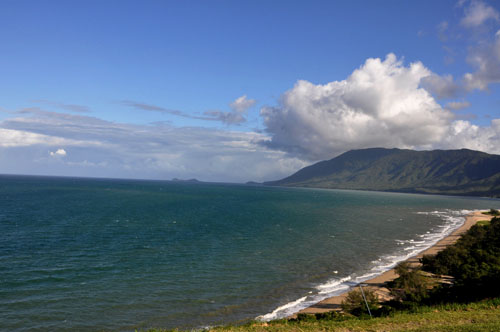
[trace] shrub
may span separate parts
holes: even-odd
[[[316,313],[315,316],[317,320],[334,320],[336,321],[345,320],[345,319],[344,315],[334,311],[330,311],[328,312],[320,313]]]
[[[395,267],[395,272],[400,276],[392,281],[389,285],[390,290],[396,301],[405,302],[421,302],[428,297],[428,289],[430,285],[429,279],[423,275],[421,270],[418,268],[412,268],[408,262],[402,262]]]
[[[489,210],[488,214],[495,216],[499,216],[500,214],[500,213],[497,209],[493,209],[493,208]]]
[[[361,292],[358,288],[349,292],[344,300],[342,301],[341,306],[343,310],[353,315],[357,316],[368,315],[368,310],[365,301]],[[363,289],[364,294],[369,307],[372,312],[376,311],[380,307],[378,297],[375,292],[369,289]]]
[[[297,314],[297,315],[296,319],[291,319],[295,321],[308,322],[313,322],[319,320],[340,321],[346,320],[351,318],[346,316],[345,315],[335,311],[327,311],[329,312],[317,313],[313,314],[301,313]]]
[[[482,214],[494,216],[500,216],[500,211],[496,209],[492,208],[490,210],[486,212],[482,212]]]
[[[297,316],[296,321],[307,322],[311,322],[316,321],[316,318],[314,314],[300,313],[298,313]]]

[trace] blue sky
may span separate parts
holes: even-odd
[[[279,178],[315,161],[331,158],[350,149],[377,146],[423,149],[446,148],[470,148],[492,153],[500,153],[500,68],[500,3],[493,1],[147,1],[4,1],[0,2],[0,140],[0,173],[149,178],[163,179],[196,177],[203,180],[236,182]]]

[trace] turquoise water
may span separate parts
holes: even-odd
[[[186,328],[237,322],[255,318],[268,319],[284,316],[345,289],[344,280],[360,281],[389,268],[396,262],[425,248],[460,225],[469,210],[499,207],[499,201],[487,199],[354,191],[279,188],[216,184],[195,184],[152,181],[111,180],[37,177],[0,176],[0,328],[10,331],[48,330],[53,331],[73,329],[80,331],[145,329],[149,327]]]

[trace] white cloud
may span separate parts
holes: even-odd
[[[58,149],[54,152],[49,152],[50,156],[55,157],[63,157],[67,155],[67,152],[63,149]]]
[[[472,50],[468,57],[468,62],[477,69],[472,73],[468,73],[464,75],[464,82],[466,89],[470,91],[476,89],[483,90],[487,90],[489,84],[500,82],[500,34],[497,32],[494,39],[491,43],[486,43]]]
[[[247,99],[247,95],[243,95],[230,104],[230,108],[235,111],[239,113],[243,113],[245,112],[256,103],[256,101],[252,99]]]
[[[500,20],[500,16],[497,10],[481,1],[471,1],[469,5],[465,10],[465,15],[462,19],[460,23],[466,27],[476,27],[481,25],[488,20],[493,20],[498,21]]]
[[[318,85],[305,81],[298,81],[294,87],[282,96],[281,104],[277,107],[265,107],[260,111],[271,138],[267,145],[310,160],[327,159],[349,149],[379,146],[412,148],[429,146],[443,138],[447,130],[447,125],[454,115],[442,108],[426,90],[420,87],[421,80],[433,74],[419,62],[413,63],[406,67],[393,54],[389,54],[384,61],[378,58],[366,60],[365,64],[351,74],[346,80],[332,82],[325,85]]]
[[[458,120],[451,123],[449,127],[448,132],[443,141],[437,146],[444,148],[465,148],[498,154],[500,153],[500,145],[497,143],[500,142],[500,119],[493,119],[490,126],[484,127],[472,124],[468,121]]]
[[[74,145],[78,145],[79,142],[71,139],[67,139],[55,136],[51,136],[42,134],[34,133],[29,131],[12,129],[0,128],[0,147],[20,147],[36,145],[48,145],[50,146],[63,144]]]

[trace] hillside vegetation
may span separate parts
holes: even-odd
[[[433,297],[443,298],[447,300],[462,301],[468,301],[480,299],[488,297],[500,297],[500,217],[495,217],[488,223],[479,223],[474,226],[453,245],[448,247],[434,256],[424,256],[422,260],[424,270],[435,274],[452,276],[454,280],[453,286],[448,288],[443,287]]]
[[[493,155],[481,152],[464,149],[460,150],[447,150],[419,151],[395,149],[373,148],[372,149],[352,150],[330,160],[320,162],[304,168],[286,178],[277,181],[265,182],[264,185],[345,189],[372,190],[420,193],[500,197],[500,155]]]
[[[305,332],[314,331],[359,332],[402,332],[406,331],[419,332],[500,332],[500,299],[459,305],[458,304],[428,307],[422,307],[411,312],[399,312],[386,317],[381,317],[370,319],[362,319],[351,317],[318,320],[313,319],[297,321],[279,320],[267,323],[257,322],[252,322],[244,325],[216,327],[209,330],[216,332],[230,331],[239,332],[247,331],[254,332],[266,331],[273,332]],[[167,330],[153,329],[147,332],[167,332]]]

